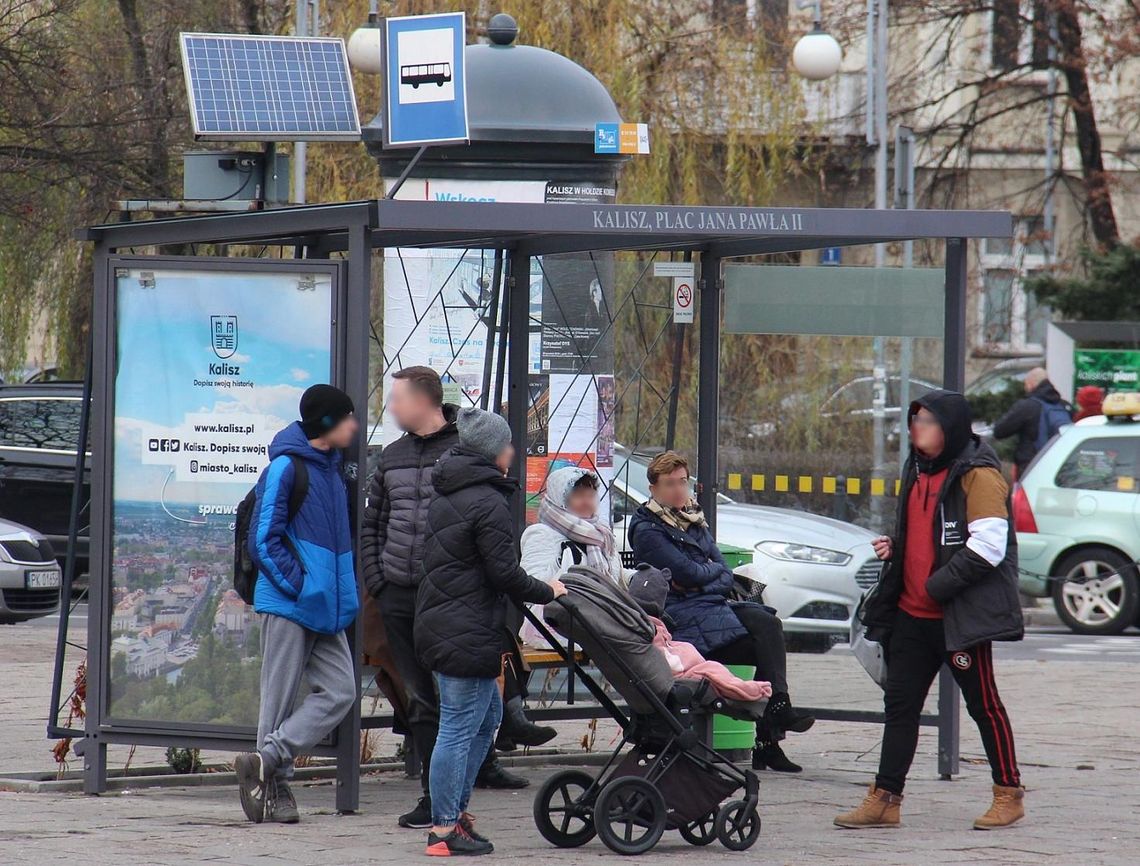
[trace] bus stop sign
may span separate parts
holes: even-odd
[[[383,127],[383,146],[392,148],[438,144],[466,143],[469,138],[465,71],[465,12],[385,18],[383,78],[385,120]]]

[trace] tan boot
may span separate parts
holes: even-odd
[[[903,797],[878,788],[873,783],[863,802],[854,810],[838,816],[834,819],[834,824],[839,827],[849,829],[882,828],[892,828],[900,826],[900,810]]]
[[[1021,787],[1005,787],[993,785],[993,801],[988,811],[974,822],[973,827],[979,830],[991,830],[1010,826],[1025,816],[1024,801],[1025,790]]]

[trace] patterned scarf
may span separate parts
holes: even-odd
[[[616,548],[616,542],[612,531],[606,522],[597,515],[589,519],[579,517],[568,510],[566,506],[569,496],[575,485],[582,476],[593,473],[580,467],[565,467],[551,473],[547,479],[545,494],[540,504],[538,516],[540,522],[551,527],[567,538],[584,546],[586,551],[586,564],[608,577],[612,568],[612,561]]]
[[[667,524],[682,531],[687,531],[693,526],[708,526],[703,512],[696,501],[691,499],[686,505],[679,509],[666,506],[652,498],[646,503],[647,509]]]

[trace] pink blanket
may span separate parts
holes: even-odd
[[[706,660],[692,644],[674,640],[662,621],[651,617],[656,629],[654,644],[664,653],[675,678],[694,679],[705,679],[709,681],[714,691],[721,697],[732,700],[750,702],[770,697],[773,691],[769,682],[743,680],[735,675],[719,662]]]

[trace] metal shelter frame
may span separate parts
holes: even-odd
[[[452,203],[370,200],[354,202],[110,224],[80,230],[78,239],[94,243],[93,349],[87,386],[92,452],[91,548],[86,719],[82,730],[59,727],[58,718],[68,622],[66,606],[61,617],[48,736],[81,738],[86,793],[106,790],[107,744],[178,745],[231,750],[250,745],[247,731],[155,723],[124,725],[108,719],[111,588],[110,552],[114,371],[114,255],[182,251],[195,244],[279,245],[295,249],[295,259],[341,259],[342,278],[335,302],[334,377],[359,406],[367,404],[372,251],[389,247],[458,248],[506,251],[510,275],[529,275],[532,256],[571,252],[656,250],[699,256],[699,410],[696,470],[699,500],[715,532],[718,454],[719,372],[723,284],[721,267],[724,259],[831,247],[913,240],[945,241],[944,385],[959,391],[964,387],[968,239],[1012,236],[1012,216],[1009,212],[725,207],[652,205]],[[361,712],[359,701],[321,753],[337,757],[337,809],[351,812],[358,808]],[[516,442],[526,441],[528,401],[528,340],[511,340],[506,359],[508,418]],[[945,777],[958,772],[959,704],[953,680],[943,670],[939,696],[939,770]],[[509,334],[527,334],[530,318],[528,286],[512,277],[505,284],[504,314]],[[358,477],[351,499],[355,532],[359,537],[365,483]],[[881,721],[880,713],[832,710],[823,717],[851,721]],[[349,458],[366,467],[364,436]],[[515,472],[525,484],[526,454],[520,447]],[[71,555],[64,579],[66,599],[74,575]],[[354,650],[360,646],[360,621],[349,632]],[[524,498],[517,497],[516,520],[523,523]],[[83,449],[79,449],[79,475],[84,471]]]

